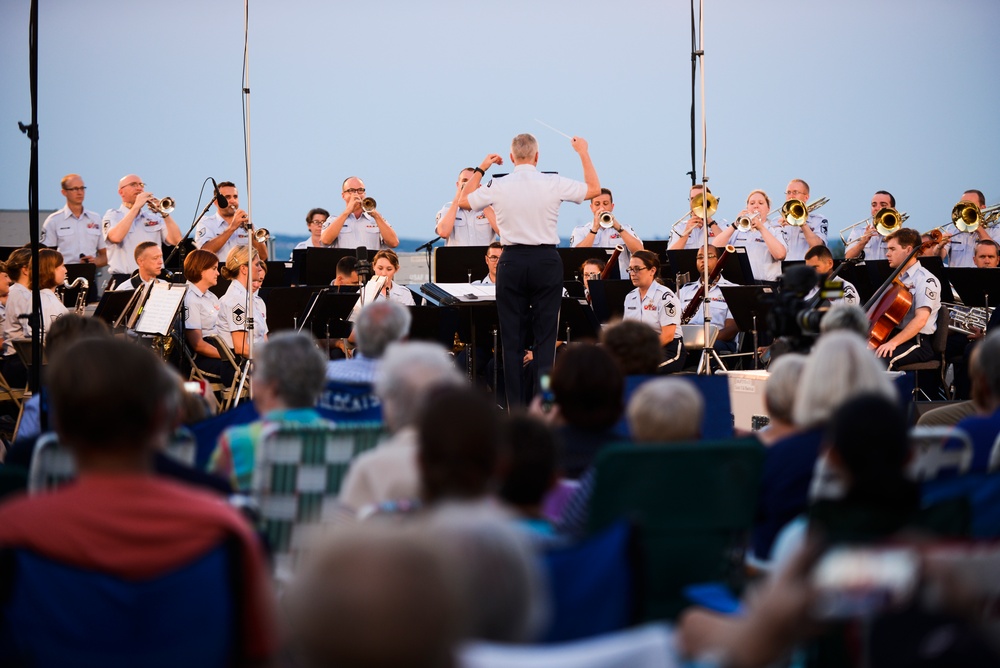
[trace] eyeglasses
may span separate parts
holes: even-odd
[[[596,279],[600,279],[600,273],[592,272],[594,273],[585,273],[584,276],[587,280]]]
[[[628,274],[632,274],[637,273],[643,270],[650,269],[652,268],[648,267],[633,267],[631,266],[626,270]]]
[[[363,194],[367,191],[363,188],[355,188],[351,189],[346,189],[342,192],[352,194]]]
[[[313,219],[315,220],[310,220],[308,224],[311,225],[322,225],[327,221],[323,220],[319,220]]]
[[[146,184],[141,182],[132,182],[124,185],[124,187],[135,187],[141,190],[143,190],[144,189]]]
[[[802,195],[807,194],[807,191],[801,190],[796,190],[798,189],[794,190],[786,190],[784,194],[787,195]]]
[[[490,262],[494,262],[499,261],[500,257],[499,255],[495,256],[487,255],[486,260]]]
[[[88,188],[85,186],[81,186],[79,187],[65,188],[66,191],[69,192],[85,191]]]

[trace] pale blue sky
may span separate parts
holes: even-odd
[[[532,119],[587,138],[602,184],[614,189],[618,216],[646,238],[662,237],[685,209],[689,167],[690,29],[688,2],[523,0],[500,2],[371,0],[367,3],[255,0],[250,6],[251,135],[254,218],[271,232],[305,235],[304,213],[314,205],[341,211],[340,183],[347,175],[359,174],[401,237],[430,239],[436,211],[453,195],[456,172],[492,151],[507,155],[513,134],[531,131],[541,140],[541,168],[581,179],[580,163],[566,140]],[[995,0],[840,0],[836,2],[706,0],[705,36],[710,187],[721,198],[720,215],[732,220],[750,190],[762,187],[779,200],[789,178],[802,177],[812,184],[812,195],[832,198],[823,211],[837,230],[868,215],[869,196],[877,189],[889,189],[919,230],[942,224],[966,187],[982,188],[990,203],[1000,201],[1000,39],[1000,3]],[[41,206],[61,207],[58,179],[67,172],[81,172],[88,186],[87,207],[101,212],[118,205],[117,180],[128,172],[139,172],[154,193],[176,198],[180,224],[192,219],[200,183],[207,175],[235,180],[245,190],[241,101],[243,3],[237,0],[110,1],[40,0]],[[0,144],[4,178],[0,183],[0,208],[25,208],[29,144],[15,124],[30,119],[27,73],[28,0],[3,0],[0,4]],[[591,217],[586,206],[565,205],[559,226],[562,236]]]

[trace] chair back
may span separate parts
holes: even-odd
[[[7,596],[0,604],[0,664],[69,668],[91,666],[122,668],[133,666],[171,666],[220,667],[239,664],[236,619],[239,612],[232,586],[235,565],[226,543],[189,564],[152,579],[137,581],[61,563],[23,549],[4,552],[0,558],[0,573]]]
[[[937,317],[936,329],[931,342],[932,349],[936,356],[942,359],[946,351],[948,337],[950,330],[950,315],[947,308],[941,307],[938,312]]]
[[[76,463],[71,453],[59,443],[57,435],[51,431],[43,434],[37,439],[28,475],[28,493],[33,494],[39,494],[52,491],[75,479],[76,475]]]
[[[333,512],[343,479],[351,461],[361,453],[374,447],[386,435],[381,423],[361,423],[332,428],[328,423],[313,425],[278,423],[266,426],[256,446],[256,460],[252,488],[260,510],[264,533],[274,555],[279,574],[291,566],[291,554],[301,546],[309,523],[319,520],[324,514]]]
[[[971,466],[974,450],[970,436],[963,430],[945,426],[916,426],[910,430],[909,438],[911,450],[911,457],[907,470],[908,477],[916,481],[924,481],[966,474]]]
[[[591,530],[597,530],[620,518],[627,518],[637,527],[643,556],[640,576],[642,583],[641,618],[648,619],[674,618],[687,604],[682,590],[686,585],[723,580],[737,588],[742,585],[744,553],[748,533],[754,518],[764,457],[763,447],[756,440],[731,440],[712,442],[692,442],[675,444],[614,446],[598,454],[589,525]]]
[[[233,404],[238,387],[243,367],[225,341],[218,334],[213,334],[203,338],[217,349],[224,364],[228,363],[233,368],[234,372],[233,380],[228,387],[224,387],[222,391],[222,410],[225,411]],[[246,383],[240,395],[241,398],[249,396],[249,383]],[[249,363],[249,361],[244,361],[243,364]]]

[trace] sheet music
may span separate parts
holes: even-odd
[[[435,283],[436,286],[450,295],[463,302],[490,301],[495,301],[496,297],[496,290],[495,285],[480,285],[468,283]]]
[[[181,306],[186,292],[186,285],[156,282],[151,285],[152,290],[142,309],[134,330],[139,333],[167,335],[173,327],[175,318],[178,310]]]

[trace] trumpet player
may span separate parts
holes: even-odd
[[[437,214],[435,232],[440,237],[447,240],[447,246],[489,246],[498,234],[495,214],[491,206],[474,210],[468,205],[465,187],[475,172],[474,168],[467,167],[460,172],[456,185],[456,192],[452,201],[447,203]]]
[[[98,268],[108,264],[106,242],[101,232],[101,217],[95,212],[85,209],[83,205],[86,187],[79,174],[68,174],[61,180],[61,192],[66,201],[66,206],[53,213],[45,220],[40,235],[39,242],[58,249],[69,264],[80,263],[94,263]]]
[[[252,226],[247,212],[239,207],[239,199],[238,190],[233,182],[224,181],[218,184],[219,193],[226,198],[226,206],[221,208],[216,200],[216,213],[202,218],[196,229],[194,242],[197,248],[215,253],[221,261],[225,261],[230,251],[239,246],[246,246],[250,237]],[[258,241],[254,237],[252,244],[263,262],[268,258],[266,244]]]
[[[620,254],[618,260],[620,278],[626,278],[630,255],[643,248],[643,243],[631,227],[623,224],[613,215],[614,205],[612,191],[602,187],[600,195],[592,199],[590,205],[593,216],[591,223],[575,227],[571,233],[570,242],[571,247],[588,248],[614,248],[623,244],[626,251]]]
[[[895,208],[895,197],[887,191],[881,189],[873,195],[870,203],[871,211],[871,217],[863,228],[859,225],[852,231],[845,248],[845,258],[849,259],[858,257],[863,250],[867,260],[879,260],[886,259],[886,254],[888,243],[886,238],[879,234],[874,225],[876,215],[884,208]]]
[[[107,210],[102,221],[102,232],[107,245],[109,271],[114,275],[128,277],[138,268],[134,258],[135,250],[140,243],[147,241],[162,244],[176,245],[182,238],[181,231],[169,212],[162,215],[149,210],[147,204],[158,205],[159,201],[147,190],[139,175],[130,174],[120,179],[118,192],[122,202],[120,208]]]
[[[364,182],[356,176],[346,178],[342,184],[342,197],[345,203],[345,210],[335,218],[326,220],[321,236],[321,243],[337,248],[356,248],[362,246],[369,248],[390,249],[399,246],[398,236],[386,220],[376,209],[374,200],[366,197],[366,190]],[[370,209],[364,205],[368,202]]]
[[[787,249],[786,260],[804,260],[806,253],[810,248],[826,245],[828,234],[828,222],[826,218],[815,212],[809,212],[807,220],[801,225],[794,225],[787,221],[783,215],[778,218],[780,227]],[[786,201],[798,200],[807,206],[810,195],[810,189],[808,183],[800,179],[793,179],[788,184],[785,191]]]
[[[748,197],[746,206],[740,213],[738,220],[725,228],[712,239],[713,246],[724,247],[729,244],[745,247],[755,278],[764,281],[777,281],[781,274],[781,261],[787,256],[787,247],[779,226],[768,223],[767,218],[770,208],[770,199],[763,190],[753,190]]]
[[[689,199],[690,215],[681,230],[676,229],[677,225],[671,231],[668,246],[669,250],[691,249],[703,247],[703,239],[704,231],[707,225],[709,238],[713,238],[721,232],[721,228],[726,225],[726,221],[722,220],[721,226],[711,214],[707,215],[707,224],[705,219],[696,215],[693,210],[695,206],[695,198],[702,193],[703,189],[710,196],[712,190],[701,185],[693,185],[689,192]],[[714,243],[714,239],[710,239],[710,244]]]
[[[974,259],[976,252],[976,240],[995,240],[984,224],[979,224],[975,231],[967,232],[959,231],[952,223],[947,226],[952,232],[943,237],[942,241],[936,248],[942,258],[947,260],[948,267],[975,267]],[[981,210],[986,204],[985,195],[981,190],[971,189],[964,192],[960,202],[967,202],[975,205]]]

